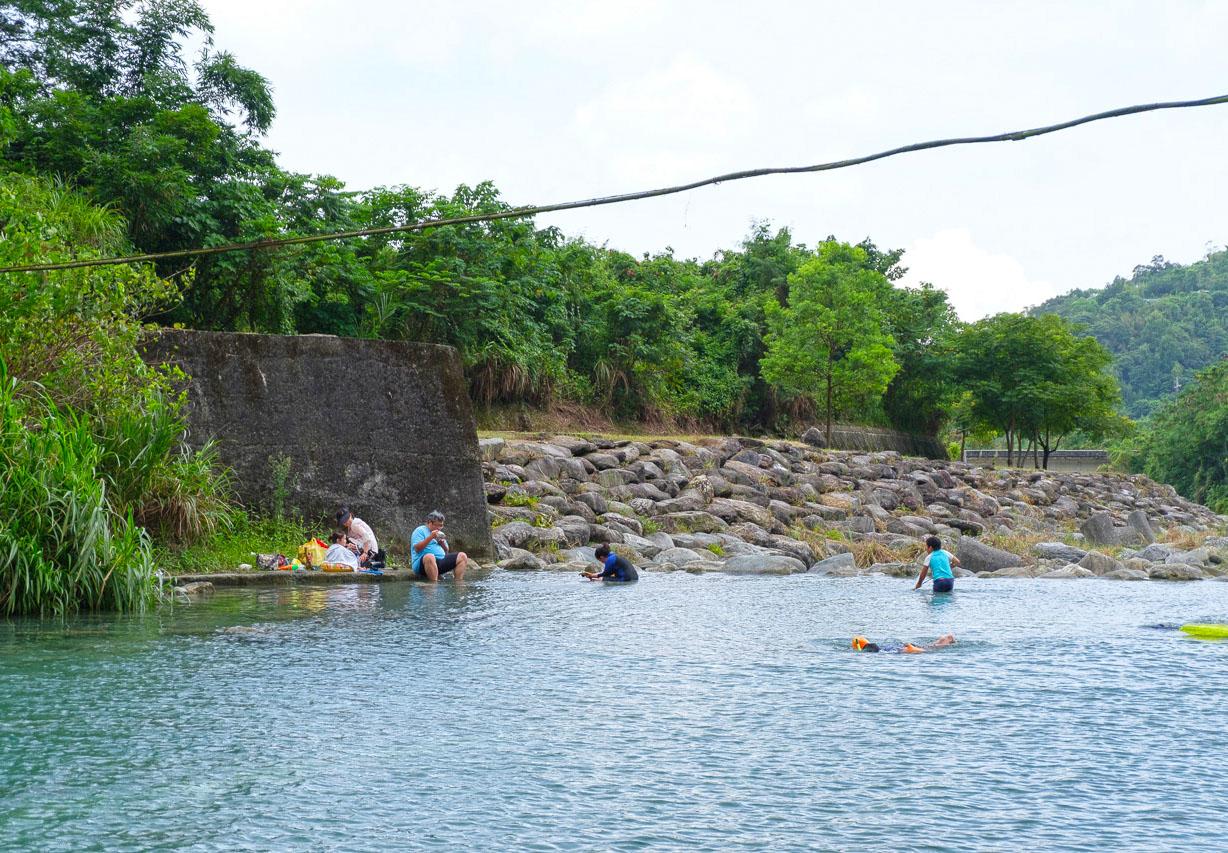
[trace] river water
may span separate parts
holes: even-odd
[[[639,584],[613,589],[564,575],[498,573],[463,585],[394,584],[220,592],[207,601],[135,618],[90,618],[64,623],[0,622],[0,847],[25,850],[309,850],[476,849],[1210,850],[1228,845],[1224,771],[1228,756],[1228,643],[1208,643],[1147,625],[1228,619],[1228,583],[1073,581],[964,581],[951,597],[915,592],[903,579],[647,575]],[[951,631],[958,645],[923,655],[853,653],[848,640],[857,632],[877,641],[927,641]]]

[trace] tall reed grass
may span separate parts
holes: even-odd
[[[100,475],[104,453],[85,419],[71,411],[47,404],[39,414],[16,395],[16,381],[8,377],[0,362],[0,614],[63,615],[81,609],[130,611],[142,608],[155,597],[154,567],[149,539],[130,513],[117,512],[108,500],[106,479]]]

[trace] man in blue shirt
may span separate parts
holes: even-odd
[[[944,593],[953,591],[954,579],[952,564],[959,566],[959,559],[941,548],[941,539],[935,536],[931,536],[926,539],[926,545],[929,553],[925,557],[921,570],[914,589],[918,589],[926,579],[927,571],[933,578],[933,592],[938,593]]]
[[[434,510],[426,517],[426,523],[414,530],[411,539],[411,567],[419,577],[435,582],[444,574],[452,572],[456,581],[462,580],[467,563],[467,555],[463,552],[447,553],[447,542],[442,527],[445,517],[439,510]]]
[[[595,550],[595,557],[603,564],[603,571],[599,573],[595,572],[581,572],[583,576],[590,580],[608,580],[614,582],[629,582],[638,580],[638,573],[635,567],[626,559],[616,554],[611,553],[610,545],[603,543]]]

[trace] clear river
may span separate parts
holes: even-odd
[[[634,586],[607,588],[570,575],[499,573],[433,587],[418,583],[232,591],[139,617],[0,623],[0,848],[20,850],[581,850],[585,849],[1078,850],[1211,850],[1228,845],[1228,644],[1195,640],[1154,624],[1228,620],[1228,582],[962,581],[953,596],[913,592],[910,580],[650,575]],[[931,640],[951,631],[958,644],[922,655],[854,653],[849,644],[854,633],[882,643]]]

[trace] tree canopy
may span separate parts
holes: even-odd
[[[1135,418],[1144,416],[1169,397],[1200,370],[1228,356],[1228,250],[1219,250],[1190,265],[1174,264],[1157,255],[1150,263],[1136,267],[1130,279],[1118,278],[1102,289],[1077,290],[1049,300],[1030,311],[1035,315],[1053,313],[1082,325],[1114,355],[1113,371],[1121,383],[1125,412]]]

